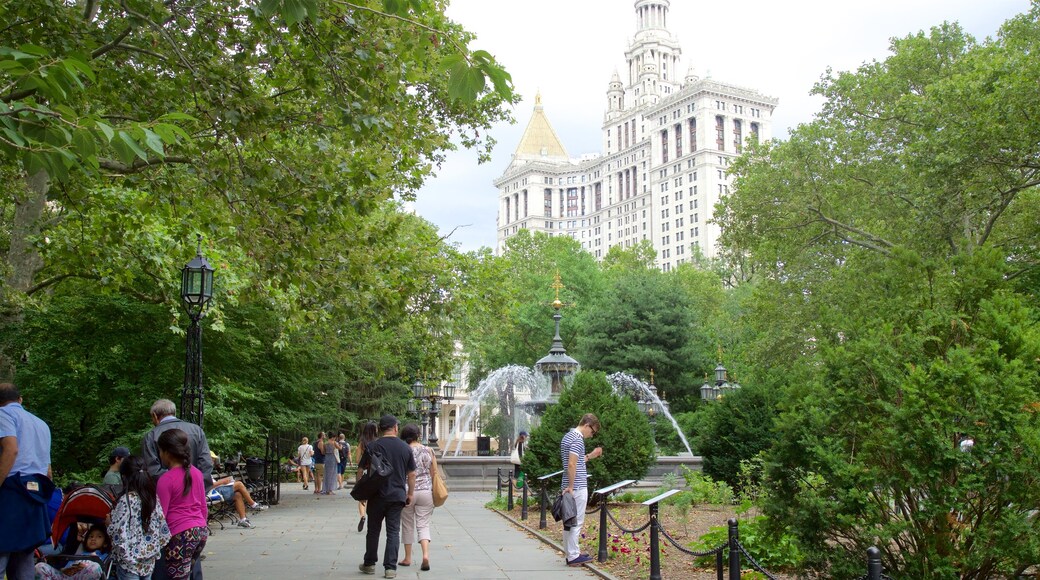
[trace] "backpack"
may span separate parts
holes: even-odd
[[[367,469],[358,479],[350,494],[356,501],[366,501],[378,496],[382,488],[393,472],[392,467],[380,448],[371,445],[366,447],[366,451],[369,461]]]

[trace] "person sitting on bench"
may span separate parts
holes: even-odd
[[[245,485],[240,481],[236,481],[231,475],[217,481],[214,487],[208,492],[212,500],[217,494],[226,502],[233,502],[238,521],[237,526],[244,528],[255,528],[246,515],[246,507],[256,510],[265,510],[269,507],[254,500]]]

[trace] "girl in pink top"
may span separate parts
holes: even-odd
[[[160,460],[169,470],[158,479],[156,494],[166,518],[172,537],[163,551],[167,576],[172,580],[186,580],[190,575],[193,563],[201,555],[208,537],[207,520],[208,514],[202,472],[190,464],[190,451],[187,434],[181,429],[171,429],[162,433],[158,440]]]

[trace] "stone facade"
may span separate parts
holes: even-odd
[[[670,0],[638,0],[635,4],[637,31],[626,53],[628,85],[615,72],[608,85],[602,135],[602,153],[571,158],[549,122],[538,96],[532,117],[505,173],[495,181],[500,201],[497,222],[497,251],[502,252],[507,238],[523,229],[573,237],[599,260],[614,246],[630,247],[642,240],[649,240],[657,252],[658,266],[666,271],[690,260],[694,246],[709,258],[715,256],[719,229],[709,222],[716,202],[730,190],[727,168],[748,140],[771,138],[771,118],[778,101],[755,90],[696,76],[691,65],[686,75],[679,78],[681,48],[666,26]]]

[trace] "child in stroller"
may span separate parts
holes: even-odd
[[[68,529],[68,537],[64,547],[59,554],[48,557],[36,565],[37,578],[52,579],[99,580],[108,577],[111,570],[111,561],[108,557],[111,546],[103,521],[113,507],[114,498],[108,490],[95,486],[84,486],[73,490],[65,497],[52,526],[52,543],[55,547]],[[90,524],[89,529],[81,538],[77,531],[82,523]]]

